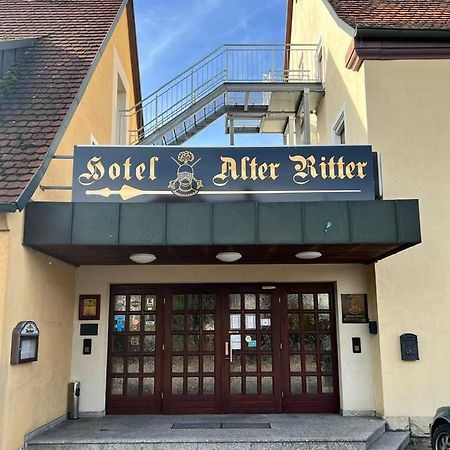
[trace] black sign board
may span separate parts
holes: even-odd
[[[341,294],[342,311],[343,323],[368,323],[368,317],[367,294]]]
[[[375,200],[375,169],[370,146],[339,145],[335,146],[257,147],[238,147],[210,148],[138,146],[75,146],[73,177],[73,202],[139,202],[181,200],[208,201],[206,202],[251,200],[256,201],[309,201],[344,200]]]

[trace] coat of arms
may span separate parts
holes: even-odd
[[[178,165],[177,174],[177,178],[169,182],[168,186],[172,193],[178,196],[185,197],[196,195],[203,186],[203,181],[194,177],[194,166],[202,159],[200,158],[196,160],[192,152],[188,151],[183,151],[178,154],[177,160],[172,157],[172,160]]]

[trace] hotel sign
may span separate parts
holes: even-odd
[[[199,148],[169,146],[165,147],[147,146],[75,146],[73,177],[73,202],[139,202],[162,201],[238,201],[243,200],[266,201],[319,201],[342,200],[375,200],[375,169],[371,146],[340,146],[309,146],[253,148],[249,147]]]

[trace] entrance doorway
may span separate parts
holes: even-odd
[[[339,402],[334,295],[332,284],[304,284],[271,286],[226,284],[222,285],[128,285],[112,286],[109,331],[107,393],[107,414],[148,414],[155,413],[178,414],[207,413],[279,413],[283,412],[326,413],[339,412]]]

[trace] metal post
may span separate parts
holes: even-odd
[[[296,145],[295,136],[295,116],[291,115],[290,115],[288,119],[288,129],[289,141],[289,145]]]
[[[310,100],[309,96],[310,92],[308,87],[304,91],[303,101],[304,115],[304,143],[307,145],[311,144],[311,135],[310,112]]]
[[[230,146],[234,146],[235,145],[234,132],[234,117],[232,116],[230,116],[229,121],[229,128],[230,142]]]
[[[294,145],[300,145],[301,143],[301,136],[302,132],[301,125],[301,119],[300,117],[296,115],[295,118],[295,138],[296,144]]]

